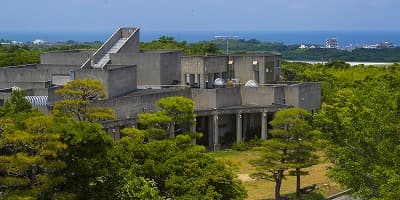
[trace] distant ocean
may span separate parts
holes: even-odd
[[[148,32],[141,30],[141,41],[149,41],[157,39],[162,36],[171,36],[180,41],[196,42],[201,41],[206,41],[214,39],[214,36],[220,35],[239,36],[239,39],[256,39],[261,41],[274,42],[281,42],[287,44],[324,44],[326,39],[333,37],[337,38],[340,46],[342,47],[347,45],[374,44],[387,41],[400,46],[400,31],[395,31],[391,32],[385,31],[322,31],[292,31],[248,32],[160,32]],[[0,32],[0,39],[13,40],[25,42],[37,39],[53,42],[57,42],[71,40],[82,42],[101,41],[105,41],[112,33],[101,32],[87,33],[74,33],[30,32]]]

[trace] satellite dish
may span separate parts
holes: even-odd
[[[225,81],[221,78],[217,78],[216,80],[215,78],[214,85],[222,86],[225,85]]]
[[[225,87],[226,83],[224,79],[220,78],[218,78],[214,80],[214,86],[219,88],[224,87]]]
[[[253,80],[250,80],[246,82],[245,87],[259,87],[259,86],[257,82]]]
[[[14,87],[11,87],[12,91],[20,91],[22,89],[16,86],[12,86]]]

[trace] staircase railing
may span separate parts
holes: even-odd
[[[127,39],[121,46],[121,48],[129,41],[132,39],[136,32],[137,32],[138,28],[120,28],[109,37],[106,41],[81,67],[82,68],[89,68],[100,61],[116,43],[120,38],[127,38]],[[105,63],[99,68],[103,68],[106,63]]]

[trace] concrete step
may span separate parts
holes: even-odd
[[[108,51],[97,63],[95,63],[93,67],[96,68],[101,68],[105,65],[110,61],[110,53],[117,53],[118,51],[124,44],[128,38],[120,38]]]

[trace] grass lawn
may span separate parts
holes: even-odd
[[[238,151],[230,150],[228,151],[222,151],[212,152],[209,154],[217,159],[229,161],[235,165],[239,177],[245,186],[248,192],[248,198],[253,200],[270,199],[274,199],[274,191],[275,183],[267,180],[257,180],[251,179],[248,175],[256,171],[249,163],[249,161],[255,159],[259,156],[259,152],[255,151]],[[342,191],[337,184],[330,180],[326,175],[326,168],[330,165],[327,163],[323,163],[304,169],[310,173],[301,177],[301,187],[316,184],[318,189],[314,190],[313,194],[303,199],[323,199],[322,196],[326,197],[332,194]],[[282,195],[288,195],[292,196],[295,192],[296,181],[295,176],[286,176],[282,183],[281,192]]]

